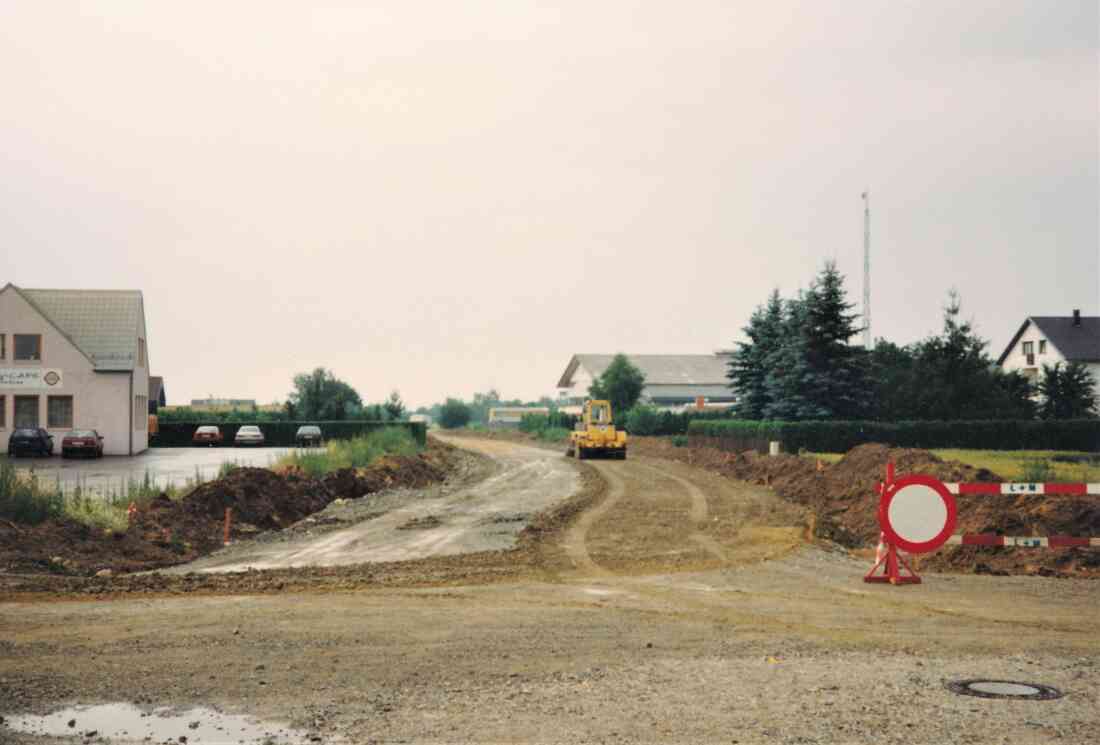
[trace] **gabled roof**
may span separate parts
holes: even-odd
[[[659,385],[719,386],[724,389],[729,389],[727,377],[729,358],[723,355],[709,354],[679,355],[628,355],[628,359],[644,373],[646,387]],[[608,354],[576,354],[570,361],[558,384],[562,388],[570,386],[578,368],[583,368],[594,378],[602,375],[616,355]]]
[[[1002,364],[1029,325],[1033,323],[1046,338],[1067,361],[1090,362],[1100,362],[1100,316],[1080,316],[1080,325],[1074,325],[1074,318],[1070,316],[1033,316],[1026,319],[998,359],[998,364]]]
[[[9,283],[4,289],[11,288],[17,292],[92,361],[96,370],[105,371],[133,370],[137,360],[137,340],[142,327],[143,311],[143,299],[140,290],[68,290],[19,288]]]

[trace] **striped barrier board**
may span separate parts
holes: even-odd
[[[945,542],[949,545],[1004,546],[1043,548],[1100,547],[1100,538],[1092,537],[1059,536],[1039,537],[1020,537],[1004,536],[993,534],[963,534],[952,536]]]
[[[1049,494],[1072,495],[1100,495],[1100,483],[1024,483],[943,483],[949,492],[956,495],[1044,495]]]
[[[895,464],[889,461],[886,465],[886,480],[879,485],[878,520],[881,530],[875,563],[864,578],[865,583],[918,584],[922,581],[898,549],[914,554],[931,552],[944,545],[955,545],[1045,548],[1100,547],[1100,537],[1053,536],[1039,537],[1019,537],[990,534],[971,534],[953,535],[957,520],[956,495],[1100,495],[1100,483],[944,483],[928,475],[912,474],[895,480]]]

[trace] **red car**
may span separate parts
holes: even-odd
[[[72,457],[78,455],[99,458],[103,456],[103,437],[95,430],[72,430],[63,436],[61,451],[62,458]]]
[[[198,445],[206,445],[210,446],[221,445],[223,441],[223,436],[218,427],[211,425],[205,425],[197,428],[193,436],[193,444]]]

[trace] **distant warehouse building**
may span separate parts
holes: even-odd
[[[44,427],[52,433],[59,449],[60,435],[72,428],[94,428],[103,436],[105,454],[124,455],[140,453],[148,448],[149,383],[146,326],[141,291],[87,290],[41,290],[20,288],[10,283],[0,289],[0,443],[6,452],[8,438],[16,427]]]
[[[643,402],[665,409],[683,409],[702,401],[705,407],[727,407],[737,400],[727,378],[730,355],[726,353],[710,354],[678,355],[626,355],[630,362],[641,370],[645,376],[645,383],[641,398]],[[577,414],[588,395],[589,386],[605,371],[615,356],[611,354],[577,354],[572,357],[558,382],[558,402],[564,411]]]
[[[487,425],[493,429],[509,428],[514,429],[519,427],[524,416],[530,415],[543,416],[549,416],[551,410],[546,407],[494,407],[489,409]]]

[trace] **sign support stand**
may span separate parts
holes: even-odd
[[[870,583],[889,583],[893,585],[906,584],[919,584],[923,581],[914,571],[905,558],[898,553],[896,546],[886,541],[886,552],[865,576],[864,581]],[[908,575],[901,574],[900,567],[904,567],[908,571]],[[883,567],[883,574],[875,575],[879,567]]]

